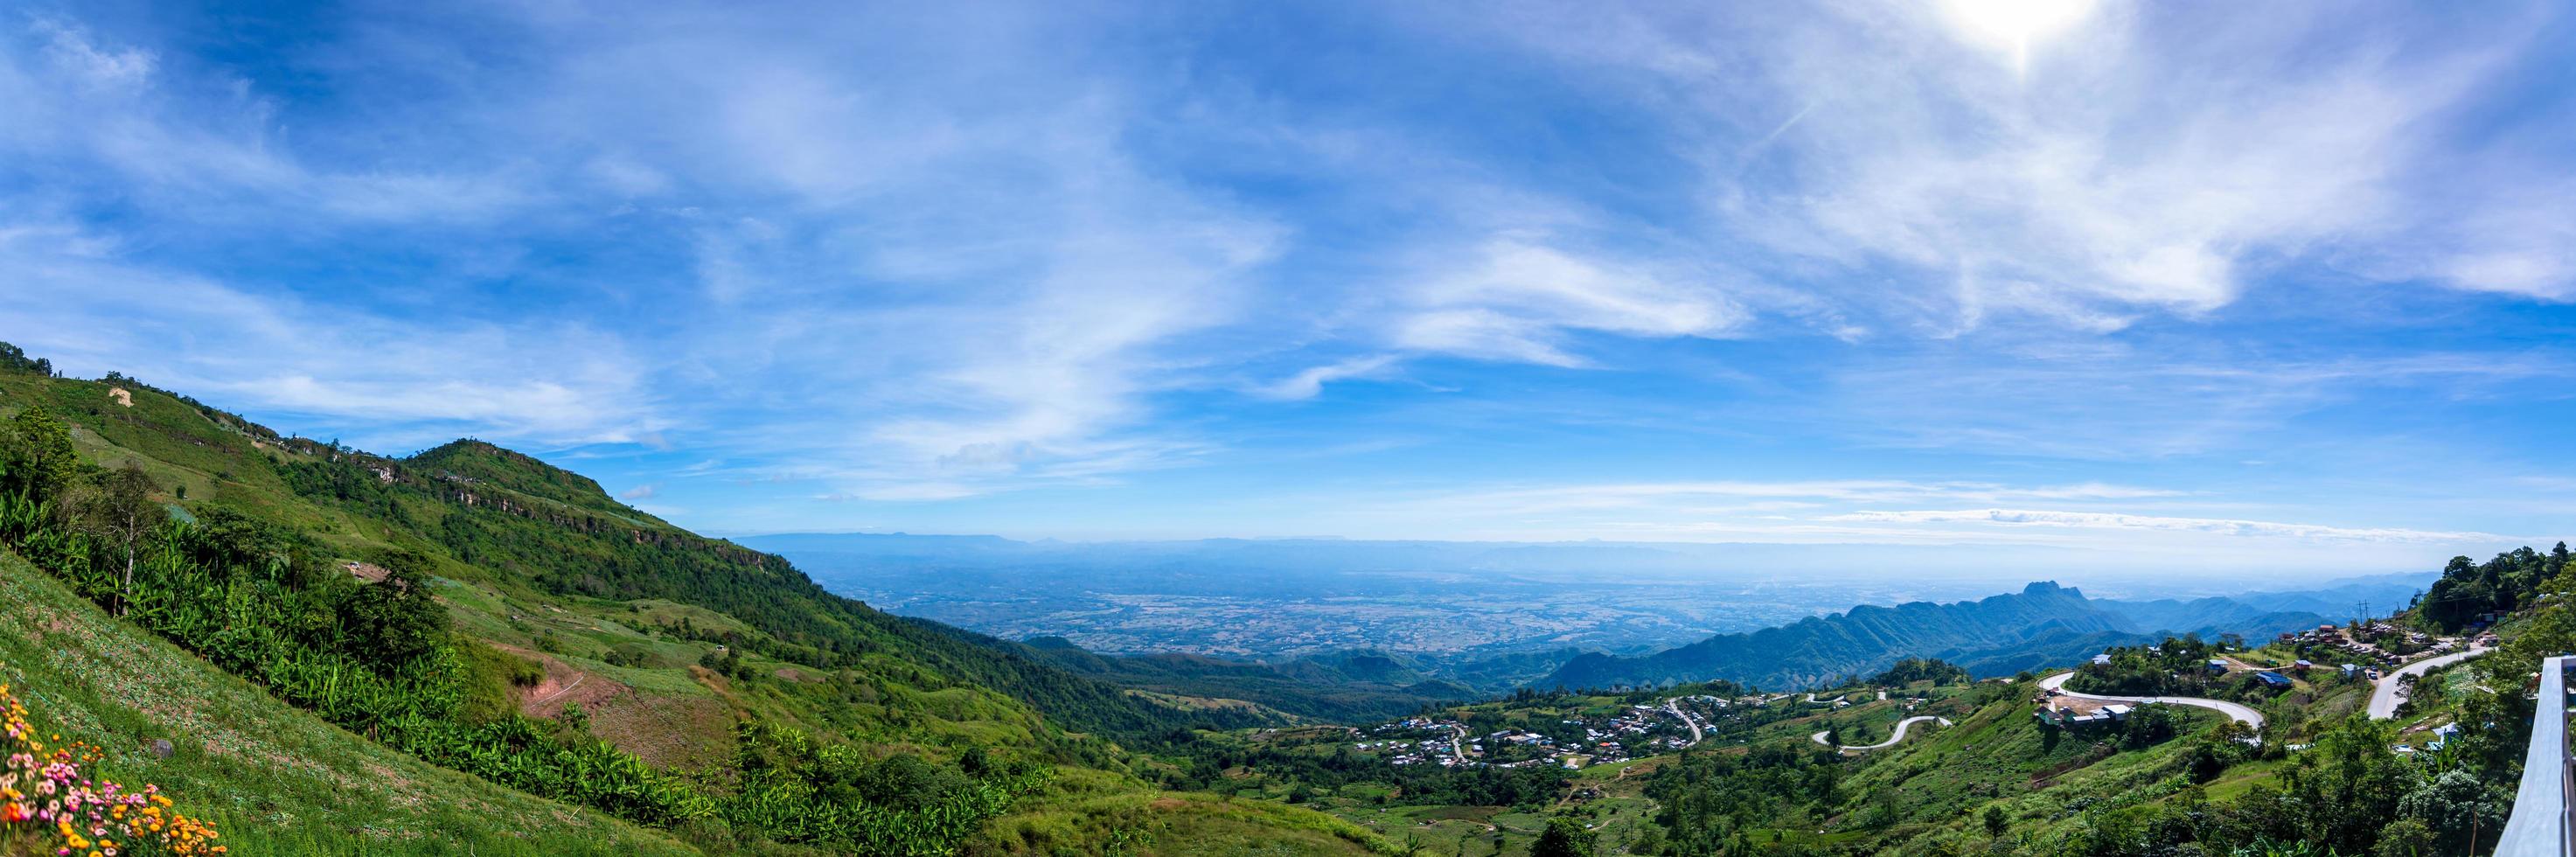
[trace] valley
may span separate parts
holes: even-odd
[[[1182,653],[1254,660],[1283,660],[1348,649],[1378,649],[1452,660],[1571,647],[1620,652],[1651,650],[1725,632],[1756,629],[1871,603],[1983,595],[1998,585],[1972,576],[1930,576],[1894,582],[1853,575],[1781,576],[1772,566],[1797,558],[1774,547],[1729,552],[1688,545],[1581,546],[1316,540],[1216,540],[1169,543],[1030,543],[998,538],[853,534],[748,535],[741,543],[789,557],[827,587],[886,609],[1009,638],[1062,637],[1092,651],[1110,654]]]
[[[977,603],[1060,608],[978,621],[1042,631],[1072,601],[1122,605],[1066,630],[1139,647],[1094,650],[1061,633],[1004,638],[839,597],[786,558],[674,527],[537,458],[469,439],[394,458],[282,434],[132,379],[81,380],[0,372],[0,619],[25,632],[0,667],[43,724],[102,743],[99,766],[199,797],[204,823],[257,850],[368,853],[619,853],[999,855],[1385,854],[1389,855],[2150,854],[2156,842],[2197,841],[2251,855],[2286,841],[2450,843],[2500,821],[2511,797],[2474,784],[2514,771],[2529,700],[2501,692],[2543,652],[2576,643],[2576,566],[2564,552],[2523,549],[2425,575],[2186,599],[2106,600],[2045,580],[1981,598],[1816,608],[1834,584],[1652,583],[1583,586],[1531,570],[1483,581],[1439,564],[1455,546],[1406,547],[1428,572],[1323,567],[1301,575],[1187,561],[1147,576],[1039,563],[1020,579],[1074,592]],[[974,575],[887,561],[947,581],[913,602],[1006,589],[1017,560],[985,558]],[[2439,592],[2442,606],[2337,622],[2315,611],[2356,597],[2402,603]],[[1511,599],[1553,603],[1508,632]],[[375,821],[316,831],[307,817]],[[563,820],[541,831],[515,821],[534,813]],[[869,570],[843,557],[836,580]]]

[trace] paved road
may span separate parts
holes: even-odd
[[[2400,676],[2412,675],[2420,678],[2426,672],[2484,654],[2493,650],[2473,648],[2467,651],[2421,660],[2385,675],[2377,682],[2367,708],[2368,718],[2373,719],[2387,719],[2393,717],[2401,701],[2397,695]]]
[[[1932,716],[1918,716],[1899,721],[1890,739],[1877,744],[1861,746],[1831,744],[1827,738],[1830,730],[1817,732],[1811,738],[1817,743],[1847,751],[1866,751],[1889,748],[1902,741],[1910,727],[1919,722],[1934,721],[1945,727],[1953,725],[1948,719]]]
[[[2039,685],[2044,689],[2060,690],[2064,695],[2074,698],[2106,702],[2174,704],[2203,708],[2218,711],[2257,730],[2265,723],[2262,714],[2245,705],[2213,699],[2184,697],[2138,697],[2095,695],[2062,690],[2062,686],[2076,673],[2070,671],[2050,676],[2041,680]]]
[[[1689,727],[1693,736],[1690,745],[1695,745],[1701,741],[1703,734],[1701,726],[1678,706],[1677,702],[1667,700],[1666,710],[1678,717]]]

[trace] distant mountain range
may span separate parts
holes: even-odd
[[[2229,598],[2135,602],[2088,599],[2077,589],[2039,581],[2016,593],[1948,604],[1917,602],[1888,607],[1860,605],[1845,613],[1747,633],[1725,634],[1644,656],[1583,654],[1534,684],[1539,687],[1598,688],[1659,685],[1723,679],[1770,688],[1803,687],[1879,670],[1904,657],[1935,657],[1960,664],[1980,676],[2006,674],[2043,665],[2070,663],[2105,647],[2189,633],[2210,637],[2231,633],[2256,638],[2331,621],[2315,612],[2270,610]]]

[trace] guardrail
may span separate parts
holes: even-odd
[[[2576,758],[2569,755],[2567,673],[2576,663],[2576,655],[2546,658],[2541,671],[2534,721],[2515,806],[2494,854],[2498,857],[2576,857],[2576,825],[2571,825],[2570,796],[2576,794]]]

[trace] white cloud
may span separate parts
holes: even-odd
[[[2509,399],[2536,379],[2576,377],[2576,367],[2547,352],[2520,354],[2425,352],[2375,357],[2299,357],[2215,346],[2183,352],[2147,350],[2124,344],[1978,340],[1910,350],[1899,359],[1838,373],[1824,398],[1828,409],[1903,414],[1903,419],[1851,421],[1840,429],[1864,444],[2016,456],[2118,461],[2174,458],[2263,444],[2312,413],[2399,391],[2426,391],[2454,400]]]
[[[2183,493],[2167,489],[2088,482],[2062,485],[2012,486],[1986,482],[1844,479],[1838,480],[1732,481],[1687,481],[1560,485],[1497,489],[1440,494],[1419,502],[1428,509],[1465,514],[1496,515],[1531,515],[1603,510],[1653,510],[1686,513],[1718,507],[1729,513],[1749,511],[1785,511],[1825,505],[1936,500],[1967,502],[2007,502],[2015,500],[2105,500],[2174,497]]]
[[[2016,526],[2183,531],[2218,535],[2375,542],[2502,544],[2511,538],[2488,533],[2460,531],[2429,531],[2399,528],[2362,528],[2249,520],[2160,516],[2102,512],[2047,511],[1998,509],[1871,511],[1824,517],[1825,521],[1850,522],[1938,524],[1985,524]]]
[[[1279,399],[1310,399],[1320,394],[1325,383],[1346,379],[1378,377],[1397,362],[1396,355],[1378,354],[1344,360],[1329,364],[1307,368],[1289,377],[1257,390],[1262,396]]]
[[[93,44],[88,33],[76,25],[60,20],[38,19],[30,25],[35,33],[46,38],[45,52],[54,65],[74,80],[91,89],[134,90],[147,86],[158,64],[158,58],[153,52],[139,48],[103,49]]]
[[[150,32],[43,21],[1,37],[0,258],[11,338],[75,367],[118,368],[230,402],[375,427],[383,435],[674,442],[724,460],[693,478],[798,483],[794,494],[917,503],[1044,486],[1094,486],[1221,456],[1259,412],[1208,417],[1207,391],[1286,401],[1324,397],[1342,380],[1510,372],[1515,364],[1666,372],[1671,396],[1605,392],[1573,418],[1548,372],[1487,419],[1655,421],[1678,432],[1814,434],[1794,455],[1866,445],[2005,456],[2134,459],[2208,452],[2394,383],[2470,398],[2564,369],[2543,356],[2445,355],[2388,360],[2219,348],[2189,322],[2219,316],[2270,273],[2321,260],[2380,281],[2418,280],[2547,299],[2569,296],[2572,209],[2540,142],[2472,158],[2443,133],[2520,41],[2451,29],[2411,42],[2402,22],[2356,21],[2319,51],[2297,8],[2178,39],[2180,10],[2118,5],[2034,49],[2020,78],[1915,5],[1481,8],[1472,14],[1564,64],[1523,69],[1436,55],[1458,29],[1420,43],[1434,84],[1524,79],[1540,92],[1455,126],[1380,88],[1275,87],[1194,17],[1143,9],[992,6],[964,15],[879,5],[782,18],[655,2],[604,8],[478,7],[456,32],[357,25],[277,58],[331,87],[263,88],[275,68],[210,64]],[[2050,471],[2075,484],[2023,486],[1929,480],[1689,481],[1457,491],[1408,510],[1705,533],[1945,537],[1942,526],[1819,520],[1863,506],[2025,506],[2174,498]],[[1676,365],[1618,365],[1640,340]],[[1789,332],[1771,343],[1694,343]]]
[[[541,193],[529,176],[493,169],[441,171],[375,166],[352,169],[317,169],[302,159],[279,117],[279,106],[239,78],[220,71],[177,72],[148,48],[120,45],[72,21],[38,18],[23,31],[39,40],[32,57],[18,52],[16,34],[0,31],[0,103],[10,104],[11,121],[0,124],[0,151],[57,165],[62,180],[75,185],[119,178],[157,214],[201,223],[236,224],[256,217],[272,228],[309,228],[347,218],[395,222],[478,219],[520,207]]]
[[[2272,9],[2253,17],[2231,7],[2112,4],[2030,44],[2026,73],[1981,57],[1933,3],[1862,3],[1747,10],[1619,4],[1576,11],[1538,4],[1449,24],[1499,28],[1533,49],[1599,75],[1601,85],[1672,121],[1677,146],[1699,149],[1712,244],[1787,255],[1787,263],[1760,264],[1788,289],[1829,297],[1843,312],[1890,317],[1935,335],[2002,320],[2034,319],[2090,333],[2124,328],[2150,310],[2195,317],[2226,305],[2287,259],[2317,260],[2392,279],[2423,277],[2462,287],[2566,298],[2576,267],[2562,251],[2570,218],[2527,188],[2561,184],[2544,160],[2462,148],[2445,121],[2490,93],[2487,81],[2535,44],[2520,9],[2436,37],[2402,16],[2362,21],[2322,9]],[[2330,26],[2348,47],[2320,52],[2312,44]]]
[[[1579,257],[1519,235],[1490,240],[1453,269],[1434,274],[1412,291],[1410,312],[1396,322],[1392,344],[1417,351],[1562,366],[1584,366],[1585,359],[1564,349],[1568,333],[1584,331],[1653,338],[1726,336],[1747,320],[1747,312],[1720,291],[1703,284],[1683,283],[1636,267]]]
[[[618,340],[574,326],[538,322],[514,327],[485,323],[423,323],[252,293],[201,277],[123,262],[111,242],[54,229],[0,228],[0,282],[9,283],[9,299],[0,302],[0,329],[33,353],[51,355],[66,372],[91,376],[119,370],[228,408],[284,413],[360,428],[351,438],[390,452],[470,434],[554,444],[642,441],[669,422],[657,414],[641,373]],[[183,348],[186,360],[171,360],[165,348]]]

